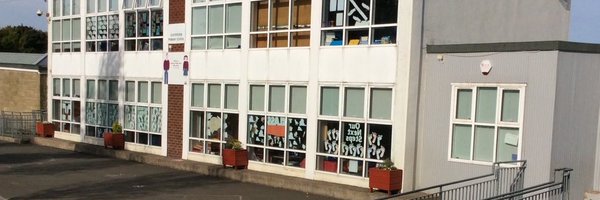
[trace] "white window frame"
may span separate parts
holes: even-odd
[[[126,141],[127,143],[151,147],[162,148],[163,144],[162,132],[164,132],[165,127],[162,126],[162,123],[164,119],[162,113],[164,110],[162,104],[162,96],[165,94],[163,90],[164,89],[161,80],[142,80],[128,79],[123,82],[125,88],[123,93],[125,96],[123,99],[123,111],[122,116],[124,116],[123,123],[123,132],[132,132],[134,135],[134,141],[132,142]],[[148,107],[148,131],[137,130],[137,107]],[[160,132],[151,132],[150,129],[151,108],[160,108],[161,110],[161,128]],[[127,128],[124,123],[126,123],[125,106],[132,106],[135,108],[134,111],[135,116],[134,127],[133,129]],[[161,91],[161,103],[152,103],[152,83],[160,83]],[[147,93],[147,102],[139,102],[139,82],[144,82],[148,84]],[[126,99],[127,92],[127,82],[134,82],[134,98],[133,102]],[[152,145],[151,143],[152,135],[157,135],[161,137],[161,142],[160,146]],[[147,140],[145,144],[139,142],[139,133],[147,134]]]
[[[330,121],[337,122],[339,131],[338,139],[337,154],[320,153],[317,147],[316,153],[317,161],[319,156],[330,157],[334,157],[338,159],[336,170],[336,173],[325,171],[315,170],[320,173],[335,174],[342,176],[357,178],[368,178],[368,162],[381,163],[384,161],[382,160],[367,158],[366,148],[367,150],[367,138],[369,124],[391,126],[391,130],[390,159],[394,157],[394,133],[393,126],[394,112],[390,112],[390,119],[374,119],[370,118],[371,93],[372,89],[388,89],[392,91],[391,107],[392,111],[394,110],[395,92],[393,85],[381,84],[357,84],[349,83],[347,84],[323,84],[319,85],[318,100],[319,100],[317,125],[318,127],[321,121]],[[363,140],[363,157],[344,156],[341,152],[342,143],[343,127],[344,123],[359,123],[364,125],[363,136],[365,136]],[[348,117],[344,116],[345,98],[345,92],[346,88],[363,88],[365,92],[364,93],[363,117]],[[322,89],[328,87],[338,88],[338,116],[322,115],[321,112],[321,107]],[[357,160],[363,162],[362,176],[357,176],[343,173],[339,170],[341,166],[341,159]]]
[[[58,119],[54,119],[54,109],[56,109],[54,106],[54,101],[57,100],[59,101],[59,110],[62,110],[62,101],[70,101],[71,108],[73,113],[75,108],[74,101],[80,101],[80,107],[83,102],[81,95],[81,79],[77,77],[53,77],[52,81],[53,85],[52,89],[51,108],[52,111],[51,118],[52,123],[57,123],[60,125],[56,127],[56,130],[62,132],[64,123],[70,124],[70,133],[79,135],[82,129],[82,120],[85,116],[85,112],[80,111],[80,118],[78,123],[72,113],[71,114],[71,119],[72,120],[68,121],[61,119],[62,113],[59,113]],[[79,92],[80,96],[78,97],[74,97],[74,93],[73,84],[74,80],[79,80],[80,82]],[[69,96],[63,96],[64,94],[63,82],[65,79],[69,81],[70,86],[69,91],[70,92]],[[59,91],[60,95],[55,97],[54,92],[54,80],[59,78]],[[73,132],[73,128],[77,124],[79,127],[79,132]]]
[[[119,20],[120,20],[119,9],[112,11],[110,9],[110,0],[106,0],[106,11],[100,12],[98,10],[98,0],[91,0],[95,3],[95,7],[93,12],[87,13],[85,18],[82,18],[82,24],[85,28],[85,48],[86,52],[109,52],[119,51],[120,35],[121,24]],[[106,38],[100,38],[98,19],[100,17],[106,17]],[[111,18],[115,18],[115,16],[118,27],[116,38],[111,38],[110,34],[111,30],[111,26],[115,21],[114,19],[111,23]],[[100,51],[100,44],[104,42],[106,46],[106,50]],[[96,33],[94,38],[92,38],[87,34],[90,30]],[[111,49],[111,42],[117,42],[117,49]],[[95,49],[91,50],[89,44],[94,43],[94,48]],[[95,30],[87,29],[95,26]],[[94,23],[91,25],[87,23]],[[117,8],[119,7],[117,4]],[[94,20],[90,21],[87,20]],[[87,12],[87,6],[86,9]]]
[[[99,125],[95,124],[90,124],[87,120],[86,116],[87,116],[87,102],[94,103],[95,108],[95,112],[98,113],[98,104],[101,103],[107,104],[107,110],[109,104],[117,105],[117,109],[119,107],[119,96],[117,96],[117,100],[110,100],[110,81],[117,81],[117,94],[119,95],[118,89],[122,83],[116,78],[85,78],[85,84],[83,84],[86,88],[86,93],[83,97],[84,101],[83,109],[85,114],[83,117],[86,118],[85,123],[84,131],[86,136],[89,137],[102,138],[103,135],[97,133],[97,129],[102,128],[108,130],[112,130],[112,122],[109,126]],[[106,99],[98,99],[99,87],[99,81],[106,81]],[[88,87],[87,83],[89,80],[93,80],[95,89],[93,98],[87,98],[87,87]],[[87,133],[87,126],[94,127],[95,133],[94,131],[94,135],[89,135],[92,133]],[[119,121],[119,116],[122,114],[117,110],[117,121]],[[96,122],[98,119],[96,113]],[[108,118],[108,111],[107,116]]]
[[[309,45],[305,46],[292,46],[292,33],[307,32],[311,40],[312,39],[311,35],[311,31],[312,23],[308,23],[308,27],[298,28],[293,28],[292,21],[292,13],[294,4],[294,0],[289,0],[288,11],[288,21],[286,29],[276,30],[271,30],[272,26],[273,28],[271,15],[272,11],[273,0],[250,0],[251,11],[251,16],[255,14],[252,8],[252,4],[255,2],[267,1],[268,6],[267,11],[267,30],[255,31],[252,30],[253,22],[250,18],[250,41],[249,47],[252,49],[280,48],[310,48],[310,40]],[[271,35],[277,34],[282,33],[287,34],[287,43],[285,47],[271,47]],[[267,35],[267,42],[266,47],[253,47],[252,42],[252,35]],[[312,11],[313,2],[320,0],[311,0],[311,13]]]
[[[308,90],[308,83],[302,82],[272,82],[268,83],[260,82],[250,82],[248,88],[255,86],[264,86],[264,100],[263,111],[250,110],[250,102],[251,96],[250,89],[248,93],[249,97],[247,103],[248,112],[247,115],[260,116],[268,117],[281,117],[285,118],[285,134],[283,138],[284,144],[283,148],[267,146],[267,136],[266,131],[263,145],[252,144],[248,144],[247,141],[244,141],[247,147],[262,148],[263,150],[263,161],[248,160],[253,163],[259,163],[273,166],[304,170],[307,168],[302,168],[288,165],[288,152],[303,153],[306,159],[308,155],[307,153],[308,147],[304,150],[293,149],[288,147],[288,139],[287,135],[288,131],[288,119],[291,118],[309,120],[305,110],[305,114],[294,113],[290,112],[290,97],[291,87],[304,87]],[[269,97],[271,86],[284,86],[284,112],[275,112],[269,111],[269,107],[270,101]],[[283,151],[283,162],[286,164],[278,164],[267,162],[267,150]],[[306,140],[309,141],[309,135],[307,130]],[[243,124],[248,127],[248,119]],[[308,94],[307,96],[305,101],[308,102]],[[313,125],[307,123],[307,127]],[[244,134],[248,135],[248,129]],[[265,120],[265,127],[267,123]],[[306,107],[308,107],[307,103]]]
[[[53,27],[55,25],[52,23],[58,21],[59,27],[58,32],[54,32],[52,28],[47,31],[52,31],[53,37],[57,34],[59,35],[59,39],[55,41],[54,39],[50,38],[52,44],[52,48],[49,52],[58,53],[66,53],[77,52],[75,53],[81,52],[82,46],[81,47],[83,34],[80,29],[79,32],[80,37],[79,40],[73,40],[73,33],[74,32],[73,25],[73,19],[80,19],[80,28],[84,26],[84,21],[80,18],[81,12],[78,14],[73,14],[73,0],[69,0],[70,2],[70,7],[71,13],[68,15],[64,15],[62,5],[63,0],[58,0],[59,4],[57,5],[53,4],[53,6],[57,6],[60,13],[57,17],[56,13],[52,13],[53,17],[50,23]],[[70,20],[70,39],[66,40],[62,38],[62,31],[63,33],[62,25],[65,20]],[[79,51],[74,51],[73,47],[76,46],[73,44],[79,44]],[[68,47],[69,51],[65,51],[65,45],[69,46]],[[80,0],[80,10],[82,5],[81,2],[86,0]],[[60,49],[59,52],[55,50]]]
[[[455,162],[490,166],[497,161],[497,149],[498,129],[499,127],[508,128],[519,128],[519,134],[517,152],[517,161],[522,158],[523,121],[526,84],[514,84],[492,83],[451,83],[452,89],[450,117],[449,129],[448,148],[447,156],[449,161]],[[475,122],[477,95],[478,88],[485,88],[487,87],[495,87],[497,90],[496,102],[495,119],[495,123]],[[482,125],[490,127],[494,127],[493,155],[492,162],[480,161],[474,160],[474,154],[475,126]],[[464,159],[452,158],[453,127],[455,124],[466,125],[471,125],[470,159],[468,160]],[[505,122],[501,121],[501,115],[503,92],[506,90],[519,90],[519,103],[518,118],[517,122]],[[471,106],[471,119],[467,120],[463,119],[457,119],[456,116],[457,91],[460,89],[469,89],[472,91]]]
[[[165,48],[165,44],[163,40],[165,33],[164,29],[167,24],[165,22],[165,13],[162,7],[162,0],[158,6],[148,6],[128,8],[124,8],[124,21],[123,28],[125,32],[123,36],[124,40],[125,51],[131,51],[129,52],[138,51],[161,51]],[[148,27],[149,31],[147,36],[142,37],[138,35],[139,22],[138,18],[140,12],[148,12]],[[156,12],[161,12],[163,16],[163,19],[161,23],[162,28],[160,36],[153,36],[152,31],[152,15]],[[134,31],[134,37],[127,36],[127,15],[133,13],[135,18],[134,22],[135,26]],[[147,39],[148,43],[148,49],[140,49],[139,42]],[[134,50],[127,50],[127,44],[131,41],[135,41]],[[161,48],[154,49],[152,43],[154,41],[161,41]],[[134,1],[132,5],[136,5],[136,1]],[[147,4],[150,0],[146,0]]]
[[[242,45],[241,41],[243,17],[240,20],[240,32],[226,33],[228,8],[229,5],[238,4],[243,5],[242,0],[230,0],[212,1],[206,0],[205,2],[195,3],[194,4],[192,0],[192,5],[189,11],[191,14],[195,8],[204,7],[206,12],[206,15],[204,19],[206,21],[205,25],[205,29],[206,33],[202,34],[195,34],[191,33],[192,41],[195,38],[204,38],[205,43],[205,47],[202,49],[192,49],[193,51],[208,50],[222,50],[241,49],[241,45]],[[222,33],[216,33],[214,34],[208,33],[209,22],[208,18],[209,12],[209,6],[223,6],[223,29]],[[227,48],[226,39],[229,36],[240,36],[240,48]],[[223,42],[221,48],[213,49],[209,48],[209,37],[221,36]],[[194,26],[193,21],[195,20],[192,13],[192,20],[191,18],[192,23],[192,27]]]

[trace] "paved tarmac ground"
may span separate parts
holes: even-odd
[[[0,200],[7,199],[190,199],[227,200],[282,199],[286,200],[315,199],[332,199],[326,197],[313,195],[305,193],[224,179],[133,162],[72,152],[68,151],[28,144],[14,144],[0,141]]]

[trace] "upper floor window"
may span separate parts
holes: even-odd
[[[251,23],[250,48],[281,47],[298,47],[310,45],[311,7],[311,0],[262,0],[251,2]]]
[[[81,19],[75,16],[80,14],[80,0],[53,0],[53,13],[54,19],[51,23],[52,29],[52,52],[79,52],[81,48],[81,29]]]
[[[118,4],[118,0],[87,0],[87,9],[88,17],[86,17],[86,52],[94,52],[119,51],[119,23]]]
[[[517,84],[513,85],[507,84],[453,84],[452,97],[452,111],[450,132],[451,140],[449,150],[450,159],[467,161],[471,162],[488,163],[499,161],[513,161],[519,159],[520,140],[522,129],[522,117],[524,97],[524,85]]]
[[[324,0],[323,4],[321,45],[326,46],[353,45],[367,45],[390,44],[396,43],[398,4],[398,0]]]
[[[234,0],[234,4],[229,1],[224,1],[223,4],[215,4],[212,2],[208,5],[202,1],[195,0],[192,9],[192,49],[196,50],[209,49],[239,49],[241,46],[241,14],[242,5],[238,0]]]
[[[125,13],[125,51],[146,51],[163,50],[163,38],[162,38],[164,29],[163,18],[162,1],[158,0],[124,0],[123,8],[127,10]]]
[[[55,17],[78,15],[80,14],[80,0],[53,0],[53,6],[52,15]]]

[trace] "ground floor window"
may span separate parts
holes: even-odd
[[[124,122],[125,140],[128,142],[153,146],[162,146],[162,106],[161,102],[162,94],[162,82],[140,81],[126,81],[126,96],[124,108]]]
[[[53,81],[52,115],[52,121],[55,126],[57,131],[76,134],[80,134],[81,124],[81,115],[80,108],[81,104],[80,97],[80,79],[64,78],[54,78]]]
[[[118,84],[118,80],[96,79],[87,79],[87,90],[85,108],[86,129],[85,131],[86,136],[89,136],[101,138],[103,137],[104,132],[111,131],[113,123],[119,121]]]

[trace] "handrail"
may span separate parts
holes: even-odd
[[[569,184],[564,182],[565,181],[564,177],[569,175],[569,173],[574,170],[570,168],[559,168],[554,170],[554,175],[553,173],[552,181],[536,185],[520,190],[505,194],[503,194],[493,197],[484,199],[487,200],[505,199],[523,195],[525,194],[534,192],[550,188],[558,186],[562,186],[564,184]],[[556,182],[556,173],[562,171],[563,173],[562,178],[560,182]]]

